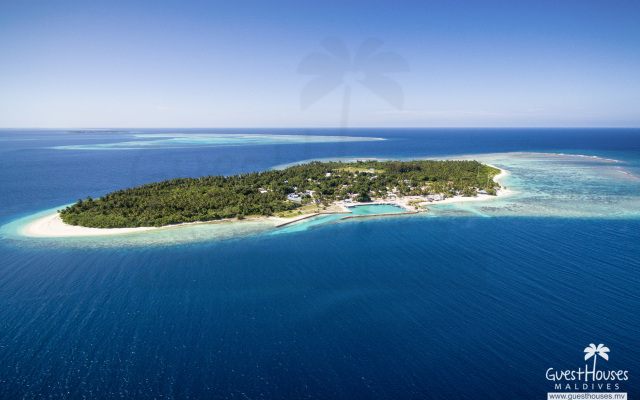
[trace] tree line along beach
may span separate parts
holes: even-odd
[[[113,192],[96,199],[86,198],[56,213],[34,221],[21,230],[26,236],[49,237],[108,235],[137,232],[164,227],[196,223],[249,220],[269,220],[280,226],[319,214],[351,213],[348,207],[366,204],[393,204],[403,208],[405,212],[427,211],[427,205],[433,202],[440,204],[455,202],[485,200],[512,193],[496,181],[508,173],[491,165],[466,160],[446,161],[425,160],[415,161],[377,161],[368,160],[352,162],[312,162],[283,169],[226,176],[209,176],[198,178],[178,178]]]

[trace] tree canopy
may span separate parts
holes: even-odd
[[[267,216],[284,211],[296,209],[312,198],[317,202],[326,204],[334,200],[347,198],[351,194],[363,201],[377,197],[435,194],[446,196],[476,194],[476,190],[483,189],[494,195],[497,184],[491,178],[500,171],[475,161],[360,161],[351,163],[333,162],[313,162],[283,169],[249,173],[230,176],[208,176],[197,178],[177,178],[112,192],[96,199],[81,200],[60,212],[63,221],[68,224],[99,228],[161,226],[185,222],[205,221],[259,215]],[[305,196],[302,202],[287,200],[287,196],[294,193]]]

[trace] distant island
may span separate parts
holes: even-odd
[[[97,199],[87,198],[59,211],[62,221],[70,225],[99,228],[118,228],[157,227],[182,223],[275,216],[289,218],[300,215],[302,210],[309,212],[325,210],[334,203],[367,202],[374,200],[400,200],[412,196],[417,200],[413,203],[444,199],[455,196],[495,195],[500,186],[493,180],[502,170],[474,161],[425,161],[397,161],[315,162],[294,166],[281,170],[273,170],[228,176],[209,176],[197,178],[177,178],[112,192]]]
[[[84,134],[89,133],[93,134],[95,133],[99,134],[114,133],[130,133],[130,131],[122,130],[99,129],[91,129],[89,130],[72,130],[66,131],[66,133],[71,134]]]

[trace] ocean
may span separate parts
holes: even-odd
[[[74,131],[58,130],[0,130],[0,399],[298,399],[467,399],[546,398],[548,392],[605,392],[593,382],[564,382],[558,391],[546,372],[592,367],[592,358],[585,362],[584,349],[592,343],[609,347],[608,361],[596,355],[598,370],[628,370],[628,380],[608,382],[635,399],[640,391],[640,129],[131,129]],[[434,205],[427,214],[343,220],[330,217],[316,218],[278,229],[257,223],[200,225],[110,237],[72,238],[33,238],[20,235],[20,228],[36,217],[86,197],[169,178],[261,171],[311,160],[374,158],[381,159],[416,159],[425,157],[479,159],[510,171],[503,184],[518,193],[508,198],[455,205]]]

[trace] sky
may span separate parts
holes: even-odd
[[[353,1],[99,1],[0,1],[0,128],[214,127],[640,127],[640,1],[461,1],[455,0],[403,2]]]

